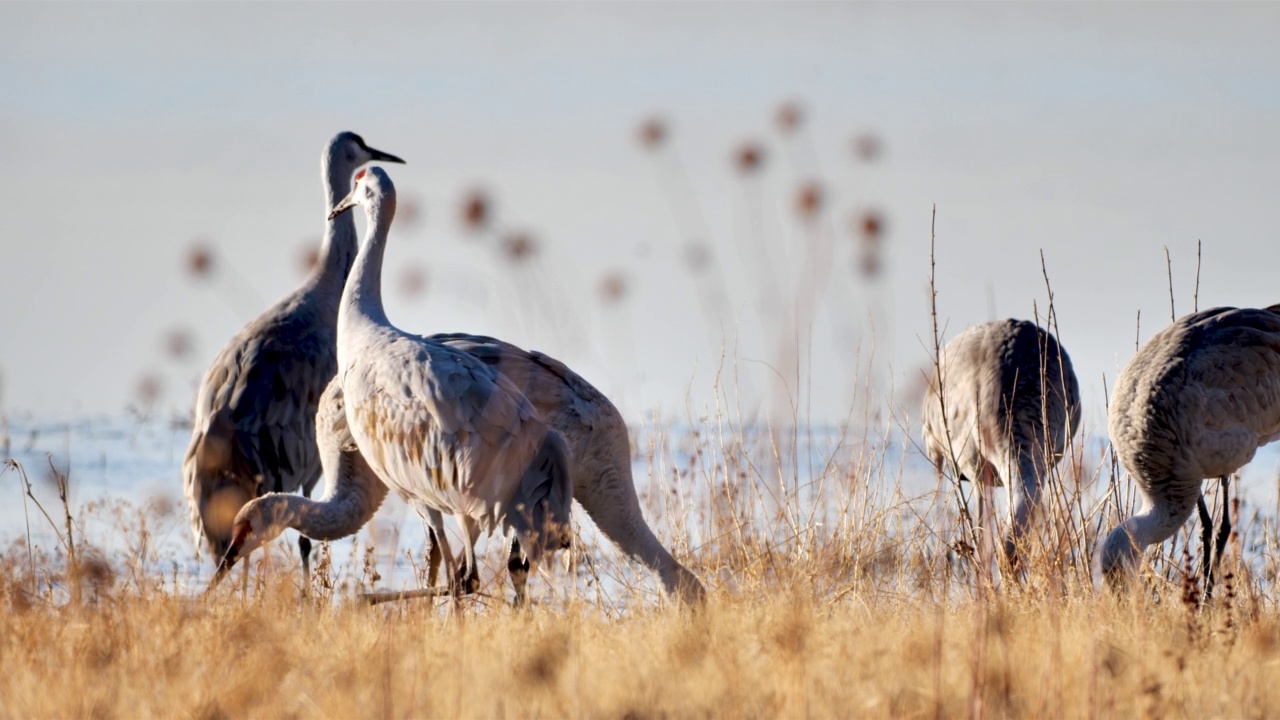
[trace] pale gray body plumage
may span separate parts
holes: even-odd
[[[436,334],[425,338],[470,354],[510,379],[529,399],[539,415],[564,436],[570,450],[573,496],[606,536],[616,543],[627,555],[656,571],[667,594],[686,602],[695,602],[703,596],[702,583],[664,548],[645,521],[632,479],[630,445],[627,428],[615,406],[597,389],[558,360],[536,351],[531,352],[494,338],[461,334]],[[354,442],[347,436],[333,434],[321,439],[322,447],[351,448]],[[322,405],[343,401],[336,379],[323,398]],[[346,458],[347,468],[358,463],[354,458]],[[517,596],[523,594],[517,579]]]
[[[1128,363],[1118,379],[1111,399],[1108,424],[1114,451],[1133,478],[1144,502],[1141,511],[1110,532],[1097,548],[1094,571],[1099,580],[1134,570],[1143,548],[1167,540],[1187,521],[1200,498],[1203,479],[1226,477],[1249,462],[1259,447],[1280,438],[1280,309],[1279,305],[1263,309],[1220,307],[1184,316],[1151,338]]]
[[[343,286],[358,250],[353,219],[345,216],[328,221],[318,263],[300,287],[243,328],[217,355],[202,380],[194,408],[192,438],[183,463],[184,487],[195,541],[220,559],[230,542],[233,517],[245,502],[265,492],[310,492],[322,473],[316,442],[316,413],[320,396],[336,372],[336,323]],[[332,207],[349,192],[352,173],[361,165],[376,159],[400,162],[398,158],[368,147],[358,135],[343,131],[327,143],[320,162],[327,207]],[[299,539],[305,565],[310,544],[304,539]]]
[[[1005,553],[1016,566],[1017,544],[1027,530],[1038,501],[1045,475],[1064,451],[1080,422],[1079,386],[1068,356],[1051,334],[1030,322],[1010,319],[973,326],[945,345],[939,359],[943,390],[941,402],[933,376],[923,409],[923,435],[926,454],[938,468],[949,468],[954,461],[960,478],[988,485],[1007,485],[1010,495],[1010,532],[1005,541]]]

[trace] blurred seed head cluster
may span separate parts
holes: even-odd
[[[717,338],[743,301],[761,309],[762,332],[781,338],[823,315],[842,315],[829,320],[840,337],[856,336],[850,299],[860,285],[871,287],[883,275],[888,251],[888,222],[873,193],[874,182],[856,183],[867,195],[846,198],[839,193],[850,185],[829,180],[840,173],[866,173],[885,158],[884,142],[877,134],[863,130],[850,131],[845,148],[816,147],[811,108],[796,98],[763,111],[763,133],[725,144],[729,181],[738,177],[750,216],[763,219],[769,208],[786,208],[803,243],[757,218],[727,237],[698,197],[679,160],[681,137],[666,116],[643,117],[634,130],[637,147],[649,157],[668,198],[678,234],[622,247],[594,278],[557,275],[559,260],[572,253],[529,228],[540,220],[535,214],[513,223],[509,207],[495,197],[493,179],[460,187],[442,228],[463,246],[475,248],[493,268],[483,276],[458,275],[453,269],[433,271],[432,248],[425,247],[387,267],[386,287],[403,301],[419,301],[432,293],[474,295],[490,281],[512,295],[518,322],[537,329],[543,347],[577,346],[571,339],[591,336],[581,309],[620,313],[656,279],[646,261],[665,247],[684,268],[701,305],[709,337]],[[137,410],[148,414],[164,401],[177,413],[188,403],[187,392],[224,338],[202,337],[197,322],[162,329],[157,369],[140,374],[134,395]],[[195,292],[213,292],[246,321],[262,308],[247,307],[254,292],[237,272],[236,261],[220,253],[218,239],[201,235],[188,244],[182,267]],[[428,219],[425,203],[405,187],[397,207],[396,233],[412,239]],[[302,279],[322,262],[321,238],[313,233],[295,244],[295,277]],[[601,342],[622,344],[626,353],[634,340],[609,334]],[[610,321],[622,334],[632,332],[625,314],[620,324]],[[780,317],[778,308],[799,307],[796,316]],[[734,297],[743,284],[758,298]],[[778,358],[785,368],[800,358]],[[843,227],[833,219],[845,212]]]

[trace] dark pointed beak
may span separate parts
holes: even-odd
[[[329,214],[327,218],[330,222],[357,204],[354,195],[354,189],[353,193],[342,200],[338,204]]]
[[[406,164],[405,161],[397,156],[372,148],[366,146],[366,150],[370,153],[373,162],[381,161],[402,164]]]
[[[230,571],[236,562],[239,552],[239,545],[233,544],[228,549],[226,553],[223,557],[206,591],[206,595],[212,593]]]
[[[247,527],[244,531],[238,532],[227,549],[219,564],[214,576],[205,592],[207,596],[212,593],[230,571],[238,559],[241,547],[248,533]]]

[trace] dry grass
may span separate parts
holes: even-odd
[[[90,606],[12,610],[0,628],[5,673],[0,673],[0,704],[6,717],[285,716],[389,717],[938,716],[1270,717],[1280,713],[1280,620],[1264,612],[1225,632],[1222,611],[1200,615],[1198,624],[1215,629],[1189,637],[1187,614],[1179,604],[1014,597],[987,604],[970,601],[944,606],[916,601],[865,603],[776,590],[763,598],[716,594],[700,612],[640,611],[609,620],[580,602],[561,609],[436,615],[410,603],[389,609],[299,604],[291,586],[275,586],[251,600],[208,603],[163,595],[112,598]]]

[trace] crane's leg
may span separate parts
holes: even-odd
[[[455,516],[462,528],[466,537],[463,566],[454,574],[454,591],[456,595],[472,594],[479,591],[480,587],[478,565],[475,550],[476,543],[478,542],[480,530],[475,521],[467,516],[459,514]]]
[[[441,548],[441,540],[436,537],[436,531],[428,526],[427,531],[428,555],[428,567],[427,586],[431,588],[435,586],[443,556]]]
[[[1206,600],[1211,597],[1213,584],[1211,569],[1212,565],[1212,558],[1213,520],[1202,493],[1198,498],[1197,507],[1202,529],[1202,580],[1204,588],[1204,595]]]
[[[427,528],[427,536],[429,545],[428,556],[428,585],[434,587],[441,561],[443,561],[448,576],[452,578],[457,572],[456,561],[450,549],[445,531],[443,516],[439,511],[428,507],[420,507],[419,511]]]
[[[1220,477],[1221,489],[1220,493],[1222,508],[1221,518],[1214,546],[1213,573],[1215,577],[1222,562],[1222,556],[1228,543],[1232,528],[1229,489],[1229,476]]]
[[[303,569],[303,597],[308,596],[311,582],[311,574],[309,557],[312,550],[312,543],[310,539],[303,535],[299,535],[298,543]]]
[[[522,606],[527,604],[526,586],[530,570],[530,564],[521,548],[518,538],[512,538],[507,568],[510,575],[515,594],[513,605]]]
[[[981,576],[985,579],[992,579],[992,557],[995,546],[993,540],[995,529],[993,506],[994,500],[992,472],[989,465],[979,474],[979,479],[973,488],[977,491],[978,513],[978,534],[975,550],[978,566],[982,569]]]

